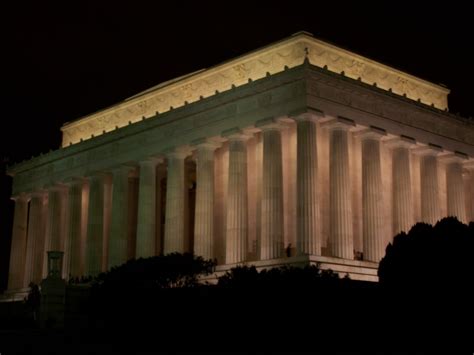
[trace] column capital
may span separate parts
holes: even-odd
[[[321,122],[321,127],[327,128],[330,130],[337,130],[335,129],[344,130],[351,130],[355,128],[356,126],[354,120],[340,116],[339,116],[335,118],[322,123]]]
[[[461,152],[455,151],[456,152],[444,154],[439,156],[439,160],[445,163],[458,163],[462,164],[469,161],[469,156],[466,154]]]
[[[29,194],[25,193],[26,192],[22,192],[11,196],[10,199],[16,202],[17,201],[25,201],[27,202],[30,198]]]
[[[172,158],[179,159],[184,159],[192,154],[192,149],[187,145],[183,146],[176,147],[170,148],[169,148],[164,151],[164,153],[168,159],[174,159]]]
[[[372,126],[370,126],[370,127],[357,132],[356,135],[361,138],[361,140],[371,139],[372,140],[380,140],[387,136],[387,132],[383,129],[378,127]]]
[[[46,196],[47,192],[46,190],[42,189],[38,190],[36,190],[31,192],[28,194],[30,198],[44,198]]]
[[[465,169],[471,172],[474,172],[474,159],[470,158],[472,159],[468,159],[470,160],[464,162],[463,167]]]
[[[429,143],[428,145],[416,147],[412,149],[412,153],[422,156],[437,156],[441,153],[443,152],[443,148],[440,146],[435,144]]]
[[[58,182],[46,184],[43,187],[44,190],[48,192],[52,191],[56,191],[60,192],[64,191],[68,189],[68,185],[63,182],[64,181],[60,181]]]
[[[281,121],[272,117],[270,117],[257,121],[254,126],[258,128],[262,131],[280,130],[285,127],[285,124]]]
[[[88,171],[84,174],[84,178],[87,180],[89,180],[92,178],[105,178],[110,177],[110,171],[100,170],[90,170],[92,171]]]
[[[402,135],[401,136],[394,138],[389,139],[385,141],[385,145],[388,147],[393,149],[398,148],[407,148],[407,149],[415,146],[417,141],[413,138],[408,136]]]
[[[70,187],[77,184],[83,184],[87,179],[83,177],[75,176],[73,177],[69,177],[61,181],[61,184],[66,186],[69,187]]]
[[[162,157],[158,157],[148,157],[144,159],[139,161],[138,164],[140,167],[145,166],[158,166],[156,165],[161,164],[164,162],[164,158]]]
[[[207,138],[203,137],[192,141],[191,144],[198,150],[209,150],[213,151],[220,147],[221,147],[223,139],[217,138]]]
[[[251,135],[236,127],[235,128],[229,129],[222,132],[221,135],[226,138],[230,141],[246,141],[252,137]]]
[[[293,111],[288,114],[288,118],[292,119],[298,122],[299,121],[316,121],[325,118],[325,116],[324,112],[318,109],[308,107],[304,109],[300,110]]]
[[[123,173],[123,174],[127,173],[128,174],[137,168],[135,164],[129,164],[125,163],[127,164],[123,164],[116,166],[115,166],[110,169],[113,174]]]

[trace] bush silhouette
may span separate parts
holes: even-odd
[[[133,259],[105,273],[100,274],[93,282],[94,286],[105,288],[116,284],[122,287],[164,289],[168,288],[195,287],[198,285],[198,275],[211,273],[215,264],[212,260],[205,260],[201,257],[188,253],[173,253],[171,254],[145,258]]]
[[[198,280],[198,275],[211,273],[215,265],[213,261],[194,256],[190,254],[173,253],[163,256],[159,256],[143,259],[131,260],[100,275],[93,279],[90,297],[90,311],[92,327],[101,327],[106,326],[114,329],[123,328],[132,324],[140,324],[141,320],[157,319],[167,313],[170,318],[174,308],[167,308],[162,305],[178,303],[186,290],[201,289]],[[186,305],[179,310],[186,312]]]
[[[254,266],[249,267],[247,266],[236,267],[227,272],[219,278],[218,287],[245,289],[251,288],[256,289],[265,289],[284,288],[289,289],[308,288],[312,288],[322,283],[330,283],[339,280],[339,275],[329,270],[321,270],[319,265],[311,265],[303,268],[299,267],[283,266],[278,268],[266,269],[258,272]]]
[[[394,237],[394,241],[387,246],[386,254],[380,263],[378,271],[379,279],[382,286],[393,289],[416,291],[452,291],[470,288],[474,279],[474,225],[472,221],[469,226],[460,222],[454,217],[447,217],[438,222],[434,227],[425,223],[416,223],[407,234],[403,232]]]

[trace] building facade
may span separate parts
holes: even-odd
[[[11,167],[7,171],[13,177],[14,221],[8,289],[13,292],[23,289],[32,281],[38,283],[46,274],[46,251],[64,251],[63,276],[95,275],[133,258],[148,257],[164,253],[191,251],[206,258],[217,259],[220,271],[247,262],[262,267],[291,263],[295,264],[316,263],[357,279],[376,280],[377,263],[383,256],[386,245],[399,231],[407,231],[418,221],[433,223],[445,216],[457,216],[463,223],[474,219],[474,125],[472,121],[450,114],[446,105],[449,90],[319,40],[306,33],[299,33],[281,41],[211,68],[193,73],[159,85],[108,108],[64,125],[62,148]]]

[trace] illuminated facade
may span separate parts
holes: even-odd
[[[444,216],[454,215],[464,222],[474,219],[474,127],[473,122],[447,113],[447,97],[449,90],[313,38],[308,33],[298,33],[286,39],[219,65],[161,84],[109,108],[64,125],[62,148],[11,167],[15,210],[9,280],[9,291],[26,288],[30,281],[39,282],[45,274],[45,251],[60,250],[65,251],[64,276],[93,275],[133,258],[147,257],[163,253],[191,251],[207,258],[217,258],[221,271],[246,261],[263,268],[271,265],[317,263],[357,279],[376,280],[377,261],[383,256],[386,245],[396,233],[408,229],[417,221],[435,222]]]

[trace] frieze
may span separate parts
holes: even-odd
[[[226,63],[149,91],[124,101],[115,106],[93,114],[63,126],[63,147],[101,134],[122,126],[139,121],[144,117],[153,117],[156,111],[162,113],[174,108],[180,107],[231,89],[232,87],[246,84],[249,80],[256,80],[302,64],[306,56],[310,63],[337,73],[343,72],[347,76],[371,84],[377,83],[377,87],[411,98],[444,110],[447,106],[447,96],[449,90],[414,77],[331,45],[304,34],[300,34]],[[264,99],[263,104],[268,104]]]
[[[416,127],[435,134],[444,136],[473,145],[474,143],[472,131],[464,128],[463,123],[455,121],[447,117],[426,111],[414,106],[408,106],[408,103],[403,104],[394,102],[387,97],[382,97],[380,93],[370,92],[370,88],[362,88],[354,89],[354,85],[346,84],[346,88],[342,88],[340,82],[335,81],[329,82],[324,80],[320,80],[317,75],[311,75],[311,79],[316,79],[308,85],[309,89],[308,94],[346,106],[393,120],[402,124]],[[437,124],[432,124],[435,119]]]

